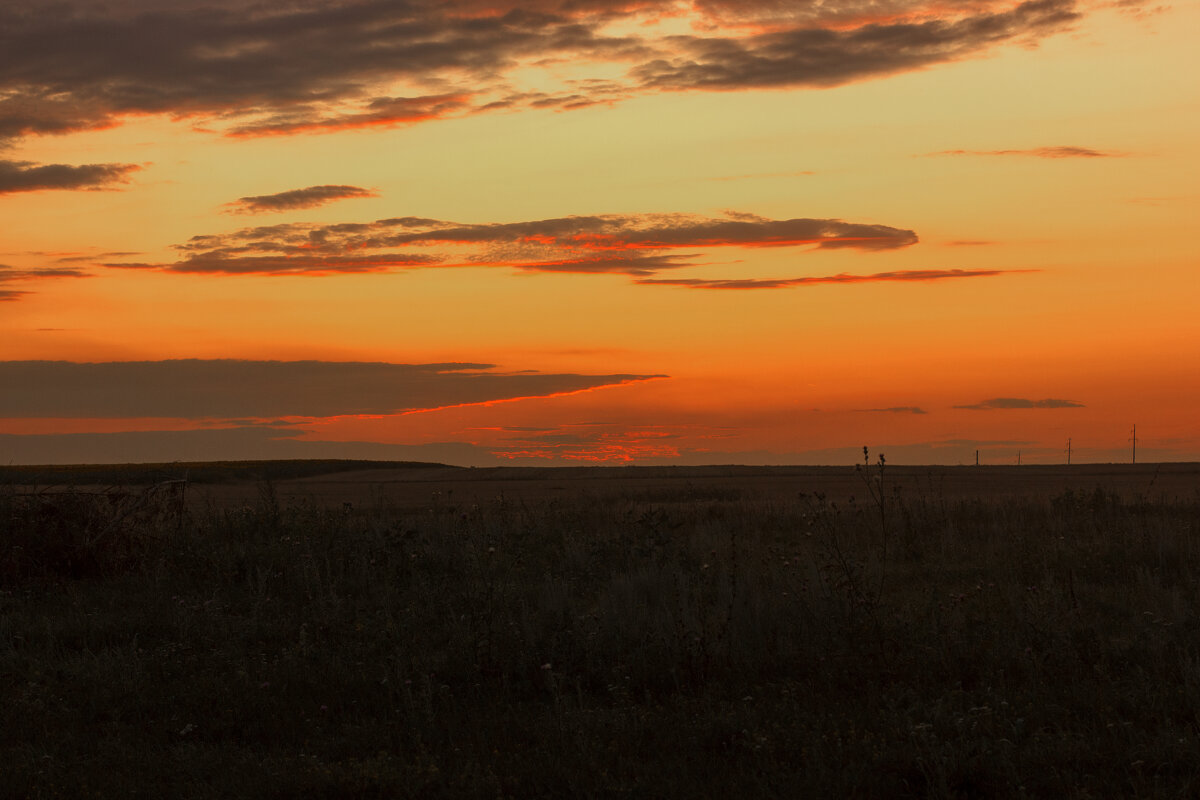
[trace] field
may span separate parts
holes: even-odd
[[[436,465],[304,463],[0,470],[0,797],[1173,797],[1200,795],[1200,465],[926,468],[882,466],[876,461],[861,468],[455,469]]]

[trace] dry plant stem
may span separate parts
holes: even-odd
[[[877,465],[877,473],[873,480],[870,474],[871,468],[868,446],[863,446],[864,463],[858,470],[878,511],[881,544],[880,551],[880,567],[875,599],[876,606],[882,601],[887,570],[882,566],[887,564],[888,548],[888,526],[885,475],[886,460],[884,454],[879,455]]]
[[[154,497],[167,489],[173,488],[182,491],[186,491],[187,479],[161,481],[143,490],[132,503],[125,504],[124,510],[88,541],[88,545],[93,547],[99,544],[101,540],[112,533],[123,522],[137,512],[145,509]],[[177,528],[181,527],[184,508],[181,503],[178,508]],[[117,493],[121,498],[125,499],[123,493]],[[115,496],[110,488],[109,496]]]

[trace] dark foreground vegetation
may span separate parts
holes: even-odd
[[[281,503],[265,483],[257,504],[228,508],[184,504],[175,483],[135,493],[0,493],[0,797],[745,797],[1194,797],[1200,789],[1200,496],[1145,499],[1099,489],[1039,499],[991,501],[894,496],[877,468],[865,473],[859,502],[838,504],[800,492],[776,500],[708,489],[613,494],[584,488],[555,500],[461,504],[436,493],[418,507],[333,508]]]

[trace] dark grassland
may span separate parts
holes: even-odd
[[[139,491],[45,492],[0,487],[0,797],[577,797],[642,796],[977,797],[1194,797],[1200,795],[1200,490],[1150,498],[1098,487],[1046,496],[976,498],[893,490],[876,464],[862,473],[857,502],[794,492],[766,496],[708,485],[639,491],[587,483],[554,497],[460,501],[434,490],[419,504],[390,502],[385,491],[367,508],[280,499],[269,483],[246,505],[184,503],[179,483]]]

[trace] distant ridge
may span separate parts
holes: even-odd
[[[0,466],[0,484],[52,485],[107,484],[145,484],[185,478],[194,483],[213,484],[243,481],[263,481],[297,479],[364,469],[457,468],[450,465],[432,462],[388,461],[337,459],[294,459],[286,460],[196,462],[175,462],[107,465],[99,464],[73,465]]]

